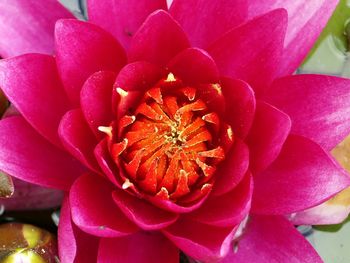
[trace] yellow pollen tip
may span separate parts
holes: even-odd
[[[104,133],[111,137],[112,137],[112,127],[110,126],[99,126],[98,129],[99,131]]]
[[[175,82],[176,80],[176,79],[173,73],[169,73],[167,77],[166,82]]]
[[[233,132],[231,127],[230,126],[227,130],[227,132],[228,136],[231,141],[233,140]]]
[[[126,97],[128,94],[128,92],[119,87],[117,87],[116,90],[118,94],[122,97]]]
[[[129,179],[126,179],[122,186],[122,189],[125,190],[132,186],[133,186],[133,182],[132,184]]]
[[[222,89],[220,85],[221,84],[215,83],[217,84],[212,84],[212,87],[216,90],[219,95],[222,95]]]

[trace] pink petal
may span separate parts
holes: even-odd
[[[53,36],[55,23],[58,19],[65,18],[74,18],[58,1],[54,0],[39,1],[37,0],[13,0],[9,1],[3,0],[0,3],[0,55],[4,58],[15,56],[27,53],[40,53],[53,54],[54,42]]]
[[[349,203],[344,202],[344,200],[340,200],[340,202],[335,202],[331,199],[319,205],[291,215],[290,214],[289,218],[292,223],[296,225],[324,225],[339,224],[343,222],[349,215],[350,211],[350,207]]]
[[[107,1],[93,0],[88,0],[88,13],[90,21],[100,26],[110,33],[127,49],[129,46],[133,35],[145,20],[149,14],[158,9],[167,9],[166,0],[130,0],[126,1],[120,0]]]
[[[177,204],[169,200],[165,200],[157,198],[157,197],[145,195],[144,198],[151,203],[156,206],[167,211],[180,214],[184,213],[188,213],[193,211],[199,208],[205,201],[211,192],[209,190],[204,196],[197,200],[191,203],[187,203],[183,204],[179,203]]]
[[[217,177],[214,185],[213,192],[214,195],[221,195],[231,191],[235,187],[236,187],[243,178],[247,171],[249,166],[249,150],[245,143],[238,139],[237,138],[231,150],[227,153],[224,161],[220,165],[216,173]]]
[[[31,183],[49,187],[67,190],[76,178],[85,171],[84,167],[67,153],[62,151],[46,141],[25,121],[23,117],[17,116],[9,117],[0,121],[0,170],[5,172],[15,177]]]
[[[80,109],[76,109],[68,112],[64,115],[61,121],[58,132],[65,148],[75,157],[85,165],[89,168],[95,171],[99,171],[99,167],[95,158],[94,153],[94,149],[97,144],[97,141],[94,135],[88,126]]]
[[[55,61],[53,57],[46,55],[30,54],[0,61],[0,85],[7,97],[32,126],[44,137],[56,145],[60,145],[60,141],[57,133],[57,129],[61,118],[65,112],[69,109],[69,102],[65,93],[58,75]]]
[[[285,33],[285,29],[287,24],[287,15],[286,11],[282,9],[278,9],[251,21],[228,32],[212,44],[208,49],[210,53],[216,62],[221,74],[229,77],[241,79],[248,82],[259,96],[263,93],[265,89],[269,86],[278,73],[280,60],[282,52]]]
[[[25,182],[16,178],[12,178],[15,191],[11,198],[1,199],[1,204],[5,206],[5,210],[10,211],[35,210],[42,210],[59,207],[62,201],[63,197],[63,192],[59,190],[44,187]],[[1,178],[1,172],[0,175]]]
[[[247,215],[250,209],[252,193],[253,193],[253,183],[252,176],[248,173],[244,180],[236,187],[231,191],[225,194],[218,196],[213,196],[209,197],[207,201],[198,209],[189,214],[188,218],[205,224],[222,227],[235,226],[239,224]]]
[[[237,244],[238,248],[237,252],[231,249],[228,256],[222,261],[219,263],[245,263],[250,262],[269,263],[292,262],[319,263],[323,262],[316,252],[305,238],[296,230],[294,226],[281,216],[251,216],[247,229],[242,238]]]
[[[181,27],[177,23],[166,11],[158,10],[151,14],[135,35],[132,40],[128,54],[129,62],[134,62],[139,60],[143,60],[157,64],[164,67],[170,59],[189,46],[187,38]]]
[[[3,119],[9,117],[13,116],[17,116],[21,115],[21,114],[13,104],[10,104],[4,113],[1,118]]]
[[[188,35],[193,46],[206,48],[211,43],[216,40],[222,35],[231,29],[242,23],[247,16],[247,1],[241,0],[218,0],[214,1],[202,0],[174,0],[171,6],[170,11],[171,15],[178,21]]]
[[[115,73],[106,71],[102,71],[94,74],[85,82],[82,88],[80,96],[80,102],[82,111],[87,122],[94,134],[100,139],[106,136],[97,130],[99,126],[108,126],[111,122],[113,118],[112,111],[112,94],[113,86],[116,77]]]
[[[104,238],[100,241],[98,257],[98,263],[128,262],[129,263],[179,263],[179,250],[172,244],[161,234],[154,232],[139,232],[136,234],[130,235],[126,237],[110,239]]]
[[[71,20],[67,19],[58,21],[55,28],[55,44],[58,68],[67,93],[74,104],[78,107],[79,101],[80,91],[84,82],[94,73],[102,70],[119,71],[126,61],[124,50],[113,36],[97,26],[89,23],[76,20]]]
[[[256,213],[265,214],[288,214],[315,206],[327,200],[350,185],[350,178],[346,172],[317,144],[303,137],[295,135],[290,135],[286,141],[278,158],[267,170],[257,175],[254,182],[255,186],[253,198],[252,210]]]
[[[71,189],[70,194],[70,203],[72,211],[72,220],[82,230],[92,235],[103,237],[117,237],[127,235],[136,231],[137,231],[137,227],[125,217],[115,204],[112,198],[112,193],[114,189],[113,185],[98,175],[94,174],[88,174],[82,176],[76,180]]]
[[[174,73],[176,77],[178,77],[187,84],[192,85],[207,83],[217,83],[219,80],[219,73],[215,63],[213,59],[209,55],[206,51],[196,48],[188,48],[180,53],[170,61],[167,67],[170,72]]]
[[[232,227],[226,228],[221,228],[204,224],[189,220],[182,219],[177,221],[177,222],[166,229],[162,231],[173,243],[187,255],[195,259],[206,262],[215,262],[227,255],[235,231]]]
[[[285,75],[292,74],[297,68],[310,50],[332,14],[338,2],[337,0],[310,0],[306,1],[302,0],[266,0],[262,1],[258,0],[249,1],[249,17],[252,17],[263,14],[277,8],[285,8],[288,13],[288,24],[286,38],[284,44],[284,53],[283,58],[278,65],[280,75]]]
[[[121,189],[122,189],[122,184],[125,182],[121,182],[117,181],[117,177],[115,176],[119,174],[119,172],[118,168],[116,165],[114,161],[111,157],[108,147],[108,143],[107,139],[103,139],[105,140],[100,141],[94,150],[94,154],[97,161],[105,175],[110,181]]]
[[[126,66],[121,69],[116,79],[115,87],[119,87],[126,91],[141,91],[143,92],[149,89],[154,85],[164,76],[164,72],[157,66],[151,63],[143,61],[138,61],[136,62],[127,64]]]
[[[58,245],[60,261],[62,263],[77,263],[81,262],[88,263],[95,263],[97,258],[98,239],[83,232],[75,226],[71,220],[71,212],[68,198],[66,197],[63,202],[61,209],[59,224],[58,229]]]
[[[233,130],[235,136],[244,139],[247,135],[250,129],[254,119],[255,113],[256,104],[254,92],[251,88],[247,83],[240,80],[227,78],[223,78],[221,81],[221,84],[226,102],[226,120],[231,126]]]
[[[292,128],[293,133],[305,136],[315,141],[329,151],[344,139],[350,132],[350,80],[335,77],[318,75],[298,75],[282,78],[275,81],[267,95],[267,100],[288,114],[291,118],[293,123]]]
[[[119,73],[116,80],[113,91],[113,110],[117,116],[122,116],[129,112],[130,107],[132,110],[137,104],[139,99],[141,99],[144,94],[144,92],[153,87],[165,74],[159,67],[151,63],[143,61],[138,61],[133,63],[127,64]],[[121,88],[123,90],[128,92],[127,96],[122,98],[118,92],[117,93],[117,88]]]
[[[177,214],[165,211],[160,209],[145,201],[133,196],[126,192],[117,190],[113,192],[113,198],[118,206],[128,218],[141,228],[145,230],[152,230],[161,229],[166,227],[173,223],[177,220],[178,216]]]
[[[288,115],[270,105],[258,100],[254,122],[247,138],[247,144],[249,145],[250,153],[250,167],[253,173],[256,173],[263,170],[271,164],[277,157],[291,129],[291,121]]]
[[[326,204],[322,204],[318,206],[298,213],[297,213],[290,218],[291,222],[296,225],[328,225],[339,224],[346,220],[349,215],[350,207],[336,206],[331,206]]]

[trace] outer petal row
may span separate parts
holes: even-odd
[[[285,143],[277,160],[266,170],[255,177],[255,188],[253,198],[252,212],[263,214],[288,214],[306,209],[319,204],[323,202],[350,185],[350,177],[322,148],[315,143],[303,137],[295,135],[290,135]]]
[[[317,38],[323,29],[335,8],[338,2],[337,0],[308,0],[307,2],[303,0],[266,0],[262,1],[258,0],[249,1],[248,13],[250,18],[263,14],[277,8],[285,8],[288,12],[288,25],[286,37],[284,44],[284,51],[283,58],[278,65],[279,69],[279,75],[285,76],[291,74],[295,71],[312,47]]]
[[[35,54],[30,54],[3,60],[0,61],[0,85],[4,92],[8,98],[35,129],[44,137],[56,145],[60,145],[60,141],[57,132],[58,125],[62,116],[69,108],[69,101],[64,91],[58,74],[55,60],[52,56]]]
[[[79,106],[80,96],[80,91],[82,86],[89,76],[98,71],[104,70],[109,71],[118,72],[126,62],[125,52],[116,39],[111,35],[97,26],[89,23],[76,20],[61,20],[56,23],[55,32],[55,40],[56,58],[60,75],[67,93],[69,97],[75,106]]]
[[[42,137],[20,116],[13,116],[0,121],[0,170],[18,178],[33,183],[44,186],[66,190],[68,190],[70,186],[76,178],[84,172],[85,168],[71,156],[49,143]]]
[[[181,51],[190,46],[187,38],[181,27],[177,23],[174,19],[172,19],[168,13],[164,11],[158,10],[151,14],[136,33],[132,40],[128,55],[129,62],[133,62],[143,60],[162,66],[165,66],[169,60]]]
[[[276,80],[266,95],[266,100],[288,114],[291,118],[293,123],[292,128],[293,133],[305,136],[315,141],[329,151],[335,147],[339,143],[350,133],[350,80],[336,77],[317,75],[297,75],[283,78]]]
[[[128,49],[131,39],[138,29],[142,24],[149,14],[158,9],[162,9],[167,10],[167,5],[165,0],[130,0],[126,1],[120,0],[105,1],[95,0],[88,0],[88,15],[90,21],[100,26],[109,32],[113,34],[114,37],[120,41],[124,48]]]
[[[197,47],[206,48],[211,43],[218,39],[222,35],[231,29],[243,22],[247,16],[248,6],[247,1],[243,0],[228,1],[226,0],[211,1],[203,0],[174,0],[172,4],[169,12],[182,26],[189,37],[192,45]]]
[[[233,262],[242,263],[250,262],[269,263],[292,262],[319,263],[323,263],[317,253],[301,234],[297,231],[293,225],[281,216],[252,216],[248,224],[247,229],[241,239],[236,245],[238,250],[235,253],[233,248],[230,250],[228,256],[220,263],[229,263]]]
[[[53,36],[55,23],[58,19],[67,18],[73,18],[72,14],[61,5],[58,1],[54,0],[39,1],[37,0],[0,0],[0,56],[5,58],[33,52],[52,54],[54,49],[54,40]]]
[[[282,52],[285,33],[287,22],[287,15],[286,11],[282,9],[278,9],[271,12],[249,22],[230,31],[225,34],[211,45],[209,46],[208,51],[212,56],[216,62],[219,69],[222,75],[240,79],[248,82],[255,91],[257,96],[260,96],[272,82],[277,75]]]

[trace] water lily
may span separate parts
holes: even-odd
[[[0,34],[10,36],[2,40],[10,49],[2,55],[6,57],[27,52],[51,52],[50,43],[54,42],[54,55],[31,53],[0,61],[0,87],[21,114],[0,121],[0,169],[23,180],[66,191],[61,213],[58,237],[61,262],[178,262],[180,250],[194,259],[205,262],[321,262],[320,257],[296,229],[290,220],[294,214],[319,205],[350,185],[350,177],[330,156],[329,151],[350,133],[350,81],[342,78],[316,75],[291,75],[305,56],[335,8],[337,1],[237,1],[174,0],[169,10],[164,0],[100,1],[88,0],[89,23],[72,19],[63,19],[55,22],[54,39],[47,36],[38,42],[24,21],[33,21],[37,15],[51,18],[39,19],[38,32],[50,32],[57,17],[68,15],[55,1],[33,1],[13,1],[22,14],[20,22],[10,18],[13,3],[0,5],[0,11],[11,25],[13,31],[3,28]],[[41,6],[37,2],[47,6],[48,14],[39,13]],[[11,36],[20,35],[18,42]]]

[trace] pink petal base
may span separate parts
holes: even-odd
[[[136,234],[121,238],[107,239],[105,238],[100,241],[98,257],[98,263],[112,263],[117,262],[140,263],[179,263],[179,250],[172,244],[161,234],[152,232],[140,232]]]

